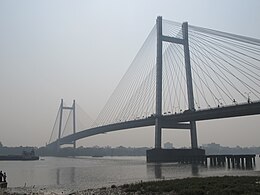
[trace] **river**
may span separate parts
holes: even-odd
[[[256,166],[252,169],[242,169],[222,167],[212,167],[185,165],[173,163],[158,164],[150,163],[146,163],[145,157],[77,157],[73,158],[51,157],[41,157],[39,161],[0,161],[0,170],[1,170],[7,173],[8,187],[31,187],[41,189],[46,189],[66,192],[106,186],[116,185],[141,181],[160,179],[170,179],[190,177],[196,176],[200,177],[213,176],[236,175],[249,175],[260,176],[260,159],[257,155],[256,160]]]

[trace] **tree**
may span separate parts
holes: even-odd
[[[0,147],[3,147],[3,145],[1,141],[0,142]]]

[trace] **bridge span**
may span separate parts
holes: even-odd
[[[252,103],[227,106],[194,111],[187,110],[182,113],[166,115],[161,116],[161,120],[162,128],[175,129],[186,129],[190,130],[190,124],[189,122],[193,120],[198,121],[226,118],[246,116],[260,114],[260,102],[256,102]],[[112,124],[96,127],[91,128],[60,138],[59,143],[60,145],[67,144],[73,144],[77,140],[96,135],[101,134],[117,131],[142,127],[153,126],[155,125],[155,118],[157,118],[153,115],[149,117],[144,119],[139,119],[131,121],[128,121]],[[58,140],[47,145],[47,147],[56,147],[58,143]]]

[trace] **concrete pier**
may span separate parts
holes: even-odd
[[[189,164],[193,163],[202,164],[206,164],[205,160],[206,162],[205,150],[201,149],[169,149],[153,148],[155,149],[147,150],[146,152],[147,162],[175,162]]]
[[[233,154],[211,155],[205,155],[205,150],[201,149],[169,149],[153,148],[155,149],[147,150],[146,153],[147,161],[148,163],[153,162],[157,163],[158,162],[177,162],[183,164],[196,164],[205,165],[211,167],[224,167],[227,165],[228,169],[233,168],[252,169],[255,165],[255,159],[256,155],[254,154],[239,154],[231,155]]]

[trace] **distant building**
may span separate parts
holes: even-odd
[[[167,149],[173,149],[173,144],[169,142],[165,142],[167,143],[164,143],[164,148]]]
[[[215,148],[220,148],[221,147],[220,144],[212,143],[208,144],[202,144],[202,147]]]

